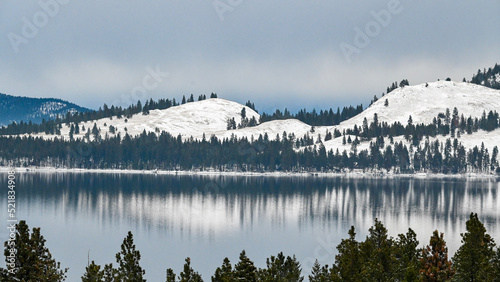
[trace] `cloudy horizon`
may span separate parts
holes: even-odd
[[[43,0],[39,1],[0,1],[1,33],[0,52],[0,93],[19,96],[60,98],[94,110],[105,103],[125,106],[138,99],[178,98],[183,96],[216,93],[221,97],[242,103],[251,99],[259,110],[312,108],[323,109],[362,103],[366,105],[374,95],[380,96],[393,81],[408,79],[412,85],[449,77],[455,80],[469,79],[479,69],[491,67],[500,62],[500,39],[493,30],[499,25],[500,2],[476,1],[418,1],[404,0],[339,2],[294,0],[283,2],[232,0],[198,1],[97,1]]]

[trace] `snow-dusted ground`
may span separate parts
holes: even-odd
[[[128,119],[107,118],[83,123],[86,129],[73,137],[82,139],[86,131],[96,123],[103,137],[107,134],[114,136],[109,131],[109,126],[113,125],[122,137],[127,132],[131,137],[144,132],[166,131],[175,136],[180,135],[185,139],[192,137],[200,140],[204,134],[207,139],[213,134],[220,139],[229,138],[234,135],[238,138],[246,137],[250,140],[266,133],[271,140],[275,139],[277,135],[282,136],[284,131],[288,134],[293,133],[297,139],[309,134],[317,142],[319,136],[327,150],[351,151],[351,144],[342,145],[342,137],[323,141],[327,131],[333,133],[336,128],[341,132],[356,125],[361,127],[365,118],[371,123],[376,112],[379,122],[392,123],[399,120],[405,126],[411,114],[414,124],[421,123],[428,124],[441,113],[445,113],[448,108],[452,114],[454,107],[458,109],[459,115],[477,117],[481,117],[483,113],[492,110],[500,111],[500,91],[469,83],[457,82],[438,81],[424,84],[399,88],[381,98],[367,109],[358,115],[335,126],[312,126],[295,119],[283,120],[276,120],[259,124],[258,126],[232,130],[227,130],[227,118],[234,118],[237,124],[241,122],[241,109],[246,108],[246,117],[259,119],[259,114],[249,108],[238,103],[222,99],[210,99],[186,104],[164,110],[152,110],[149,115],[137,114]],[[480,131],[470,135],[462,134],[459,140],[467,149],[477,146],[484,142],[485,147],[491,152],[494,146],[500,145],[500,128],[491,132]],[[64,124],[61,133],[65,139],[69,139],[69,127]],[[369,148],[369,142],[363,142],[357,146],[358,151]],[[439,136],[430,140],[439,139],[442,143],[450,136]],[[34,135],[52,139],[55,136],[42,134]],[[395,142],[404,141],[402,137],[394,137]],[[350,136],[353,141],[356,136]],[[385,100],[389,102],[385,107]]]
[[[461,82],[447,81],[429,82],[427,87],[423,84],[399,88],[382,97],[367,109],[358,115],[340,124],[341,127],[353,128],[354,124],[361,125],[365,116],[370,123],[377,112],[379,122],[385,121],[391,124],[397,121],[406,125],[411,114],[414,124],[420,123],[429,124],[440,113],[445,113],[448,108],[452,114],[454,107],[458,108],[459,115],[464,114],[465,118],[470,116],[475,117],[480,117],[485,110],[487,114],[491,110],[500,110],[500,91],[474,84]],[[388,107],[384,106],[386,100],[388,100]]]
[[[281,172],[277,171],[273,172],[252,172],[230,171],[217,171],[213,170],[197,171],[192,170],[188,171],[143,170],[113,169],[84,169],[44,167],[18,167],[12,168],[0,166],[0,172],[7,172],[13,169],[18,173],[97,173],[120,174],[147,174],[170,175],[192,175],[215,176],[235,176],[258,177],[266,176],[267,177],[332,177],[355,178],[410,178],[463,179],[499,179],[498,175],[482,173],[443,174],[441,173],[422,173],[408,174],[398,173],[396,174],[392,172],[386,173],[385,170],[377,171],[368,171],[356,170],[344,172]]]
[[[227,138],[232,136],[233,134],[239,138],[245,137],[251,140],[252,135],[254,139],[257,139],[261,133],[263,136],[267,133],[270,140],[276,139],[277,134],[281,139],[284,132],[288,135],[290,133],[294,133],[297,137],[301,137],[307,134],[311,134],[311,136],[315,136],[315,133],[311,133],[312,126],[305,123],[296,119],[288,119],[286,120],[275,120],[263,123],[257,126],[244,128],[235,130],[231,130],[222,132],[216,132],[216,136],[220,138]]]

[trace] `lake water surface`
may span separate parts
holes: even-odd
[[[16,189],[17,219],[26,219],[29,227],[40,227],[54,258],[69,268],[68,281],[79,281],[89,258],[102,265],[112,262],[116,266],[115,255],[128,231],[132,231],[137,249],[142,253],[141,265],[146,271],[147,281],[165,281],[165,271],[169,266],[179,275],[186,257],[191,257],[192,265],[207,282],[226,256],[235,264],[243,248],[258,267],[264,267],[266,258],[281,251],[286,255],[295,254],[303,268],[303,274],[306,278],[313,262],[316,258],[323,264],[331,265],[337,252],[336,247],[346,235],[351,225],[355,226],[358,240],[364,240],[375,218],[379,218],[388,229],[391,236],[406,232],[409,226],[416,231],[421,246],[427,244],[434,229],[444,233],[450,252],[454,253],[460,244],[460,233],[465,232],[465,224],[470,212],[477,212],[490,234],[500,243],[499,183],[493,180],[407,179],[362,179],[303,177],[184,176],[139,174],[77,173],[30,173],[16,173],[18,181]],[[0,213],[7,227],[7,173],[0,173],[1,196]],[[8,235],[6,227],[0,230],[0,240],[5,241]]]

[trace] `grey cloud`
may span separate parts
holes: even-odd
[[[22,35],[23,17],[33,21],[33,15],[43,10],[36,1],[1,1],[0,6],[0,92],[41,97],[55,96],[94,108],[128,94],[143,79],[146,67],[158,65],[172,75],[156,88],[147,92],[149,97],[179,97],[184,94],[218,92],[221,96],[242,102],[251,99],[266,108],[287,106],[291,108],[336,106],[369,101],[375,94],[379,95],[391,81],[407,78],[413,83],[420,83],[450,76],[454,79],[468,78],[479,68],[490,66],[499,61],[500,39],[494,31],[500,22],[497,15],[500,5],[499,1],[400,1],[401,13],[393,15],[388,25],[383,27],[359,53],[353,54],[349,64],[338,45],[343,42],[354,45],[355,28],[363,29],[374,20],[373,13],[387,8],[389,1],[306,1],[302,0],[280,1],[235,1],[219,0],[225,3],[241,3],[225,13],[222,22],[213,5],[214,1],[73,1],[59,7],[58,13],[49,20],[28,43],[19,45],[19,52],[15,54],[8,37],[9,32]],[[40,0],[44,3],[63,0]]]

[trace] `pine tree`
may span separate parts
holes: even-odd
[[[234,280],[234,276],[232,267],[230,262],[228,258],[226,257],[223,261],[223,262],[222,266],[217,268],[215,272],[214,276],[212,276],[212,282],[230,282]]]
[[[500,248],[497,248],[495,255],[492,260],[492,264],[491,266],[493,271],[492,273],[492,277],[494,277],[492,281],[495,282],[500,282]]]
[[[453,257],[454,268],[456,272],[455,277],[456,281],[488,281],[492,280],[493,268],[492,270],[491,263],[495,254],[494,249],[495,245],[494,241],[489,234],[486,233],[486,229],[478,218],[477,214],[471,213],[469,219],[466,223],[466,233],[461,233],[462,240],[462,244]]]
[[[234,118],[234,117],[232,118],[228,118],[227,121],[227,127],[226,125],[227,130],[229,130],[236,129],[237,125],[236,127],[236,122]]]
[[[422,253],[420,274],[421,280],[426,281],[450,281],[454,274],[454,271],[451,266],[453,264],[448,259],[448,251],[444,237],[443,233],[439,234],[436,229],[430,239],[430,244],[423,249]]]
[[[291,257],[285,257],[281,251],[276,257],[272,256],[266,260],[267,268],[259,270],[259,281],[283,281],[298,282],[303,281],[304,277],[301,277],[301,272],[300,263],[296,260],[295,256]]]
[[[94,261],[91,261],[93,262],[86,267],[86,271],[82,277],[82,282],[88,282],[103,281],[104,277],[104,272],[100,270],[101,266],[100,265],[96,265]]]
[[[257,281],[257,270],[253,263],[246,255],[245,250],[243,250],[240,254],[239,258],[239,262],[235,265],[234,276],[236,280],[251,281]]]
[[[105,282],[116,282],[121,281],[119,275],[118,270],[114,268],[112,263],[105,265],[103,270],[102,271],[102,280]]]
[[[2,269],[3,280],[8,281],[65,281],[66,275],[68,268],[62,270],[59,263],[54,260],[49,250],[45,245],[46,240],[40,232],[40,228],[32,228],[31,234],[28,226],[23,219],[15,227],[16,231],[14,241],[5,241],[5,247],[4,254],[6,258],[7,265],[7,269]],[[10,250],[14,245],[16,251],[12,256]],[[15,266],[10,264],[11,262],[9,256],[14,258],[14,262]]]
[[[418,280],[419,266],[419,253],[421,252],[418,248],[419,242],[416,238],[416,233],[409,227],[407,234],[399,234],[396,246],[397,270],[398,274],[397,277],[399,281],[414,281]]]
[[[119,276],[122,281],[138,282],[139,281],[147,281],[143,277],[145,272],[139,264],[141,256],[135,245],[133,241],[133,235],[129,230],[127,237],[123,241],[120,252],[116,254],[116,260],[118,264],[118,270]]]
[[[198,272],[194,271],[190,264],[190,259],[189,257],[185,259],[185,263],[184,265],[183,272],[180,273],[180,282],[201,282],[203,281],[200,274]]]
[[[335,264],[332,268],[341,281],[359,281],[361,278],[361,258],[360,249],[359,243],[355,239],[356,233],[353,225],[351,227],[348,233],[349,235],[349,239],[343,239],[337,247],[338,253],[335,258]]]
[[[328,265],[323,266],[323,267],[319,264],[318,260],[316,260],[312,268],[311,273],[308,277],[310,282],[327,282],[331,281],[329,272],[328,271]]]
[[[171,268],[168,268],[166,272],[166,282],[176,282],[176,276],[174,272]]]
[[[379,220],[375,218],[375,224],[369,230],[369,235],[364,242],[361,243],[360,247],[364,260],[361,264],[361,272],[364,278],[373,281],[387,281],[392,277],[395,264],[395,258],[393,252],[393,242],[392,238],[389,238],[387,234],[387,230]]]

